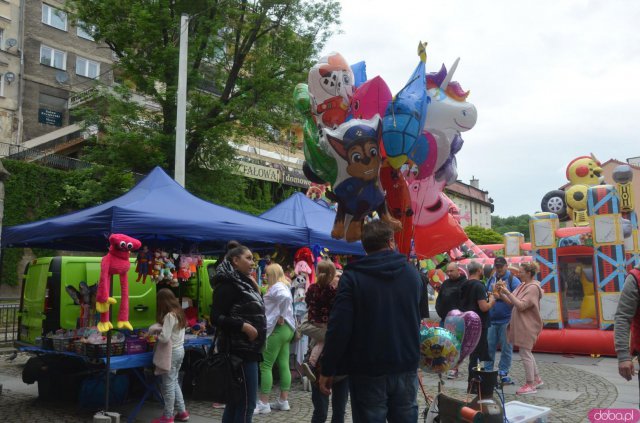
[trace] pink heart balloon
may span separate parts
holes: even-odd
[[[468,311],[461,314],[464,321],[464,334],[461,347],[459,362],[460,363],[474,351],[480,339],[482,331],[482,323],[478,314],[472,311]]]

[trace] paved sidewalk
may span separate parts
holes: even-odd
[[[518,384],[504,388],[506,402],[514,400],[552,408],[548,421],[556,423],[587,422],[586,416],[592,408],[638,408],[638,381],[627,382],[618,375],[616,358],[573,357],[547,354],[535,354],[544,384],[537,394],[522,397],[514,395]],[[4,385],[0,398],[0,422],[91,422],[95,410],[83,410],[76,404],[54,404],[37,400],[37,385],[25,385],[21,379],[22,367],[28,358],[27,354],[20,354],[15,361],[7,361],[7,356],[0,356],[0,384]],[[291,411],[274,413],[254,417],[254,422],[309,422],[313,410],[309,392],[303,391],[300,382],[294,382],[290,397]],[[207,402],[188,401],[188,408],[191,414],[191,422],[220,422],[222,410],[215,409]],[[465,399],[466,374],[461,371],[460,379],[445,382],[444,391],[453,396]],[[158,403],[147,401],[135,422],[147,422],[160,415],[161,409]],[[525,375],[518,356],[514,354],[511,376],[521,383]],[[425,389],[429,395],[435,395],[437,391],[436,375],[424,374]],[[117,411],[126,416],[134,405],[113,407],[111,411]],[[425,407],[425,402],[420,392],[419,397],[421,412]]]

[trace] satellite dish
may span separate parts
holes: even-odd
[[[10,38],[5,41],[5,45],[7,48],[11,48],[17,45],[17,40],[14,38]]]
[[[66,71],[58,70],[55,75],[55,80],[60,84],[64,84],[68,82],[69,80],[69,75]]]

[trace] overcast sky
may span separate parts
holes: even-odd
[[[427,72],[437,71],[443,62],[448,68],[457,56],[462,58],[454,77],[471,94],[468,98],[478,109],[478,122],[472,130],[462,134],[465,144],[458,156],[459,179],[468,184],[473,175],[494,200],[496,216],[531,214],[539,210],[542,195],[565,184],[565,168],[571,159],[592,152],[603,162],[611,158],[622,160],[640,155],[638,128],[640,121],[640,0],[607,0],[597,1],[575,0],[446,0],[342,0],[342,34],[333,35],[323,52],[338,51],[352,64],[361,60],[366,61],[368,78],[381,75],[394,94],[403,87],[418,62],[417,45],[420,40],[428,41]]]

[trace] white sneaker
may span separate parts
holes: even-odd
[[[261,414],[269,414],[271,411],[271,407],[269,403],[263,403],[262,401],[258,400],[256,407],[254,411],[254,415]]]
[[[287,411],[291,410],[289,405],[288,400],[284,400],[278,399],[276,401],[269,404],[271,409],[276,410],[283,411]]]

